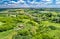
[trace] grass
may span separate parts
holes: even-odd
[[[12,39],[13,36],[17,34],[16,33],[14,30],[7,30],[9,31],[0,32],[0,39]]]
[[[49,21],[42,21],[42,24],[47,26],[51,25],[57,27],[59,27],[60,29],[60,23],[53,23]]]
[[[6,16],[5,15],[3,16],[3,15],[0,14],[0,39],[14,39],[15,38],[15,39],[28,39],[29,38],[29,39],[40,39],[41,38],[41,39],[60,39],[60,35],[59,34],[60,34],[60,22],[58,22],[57,20],[59,20],[58,18],[57,20],[54,20],[54,18],[55,18],[60,16],[58,16],[58,13],[55,11],[50,13],[50,12],[45,12],[45,13],[38,13],[37,10],[32,10],[30,11],[30,10],[26,10],[27,11],[27,13],[26,12],[24,12],[24,10],[21,11],[20,9],[21,13],[19,11],[16,17],[14,17],[16,15],[14,14],[14,16],[10,16],[10,15],[12,15],[11,13],[9,16]],[[57,21],[57,22],[53,22],[53,21]],[[54,17],[52,18],[52,17]],[[14,10],[13,10],[14,11]],[[17,11],[18,11],[18,10]],[[9,12],[8,12],[9,13]],[[17,13],[17,12],[16,12]],[[23,13],[22,12],[23,12]],[[36,12],[36,13],[35,12]],[[34,14],[35,13],[35,14]],[[5,16],[5,17],[4,16]],[[53,20],[52,19],[53,19]],[[2,31],[1,31],[2,30]]]

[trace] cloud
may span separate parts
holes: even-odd
[[[17,3],[15,1],[11,1],[8,3]]]
[[[36,8],[43,7],[58,7],[56,5],[52,5],[52,0],[43,0],[39,2],[36,2],[36,0],[31,1],[27,0],[27,1],[22,0],[14,1],[9,0],[9,2],[8,2],[0,1],[0,8],[14,8],[25,7],[31,7],[35,8],[36,6]],[[57,0],[56,4],[60,4],[59,0],[58,2]],[[43,1],[49,1],[47,2],[41,2]],[[4,4],[1,5],[1,3],[3,3],[4,2]],[[25,3],[28,2],[30,4]],[[1,6],[2,6],[3,7],[1,7]]]
[[[52,1],[50,0],[41,0],[44,1]]]
[[[18,1],[14,3],[25,3],[25,1],[21,0]]]
[[[60,1],[60,0],[56,0],[56,1]]]
[[[60,1],[58,2],[55,3],[60,5]]]

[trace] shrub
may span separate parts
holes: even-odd
[[[50,28],[52,30],[56,30],[56,27],[54,26],[48,26],[48,28]]]
[[[60,23],[60,17],[54,17],[52,20],[52,22],[59,23]]]

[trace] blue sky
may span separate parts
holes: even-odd
[[[17,8],[24,7],[22,8],[26,7],[39,8],[60,8],[60,0],[0,0],[0,8]]]

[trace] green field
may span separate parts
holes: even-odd
[[[46,9],[47,10],[43,9],[2,9],[4,10],[0,10],[0,39],[60,39],[60,11],[55,10],[53,11]],[[43,10],[43,11],[42,12],[42,10]]]

